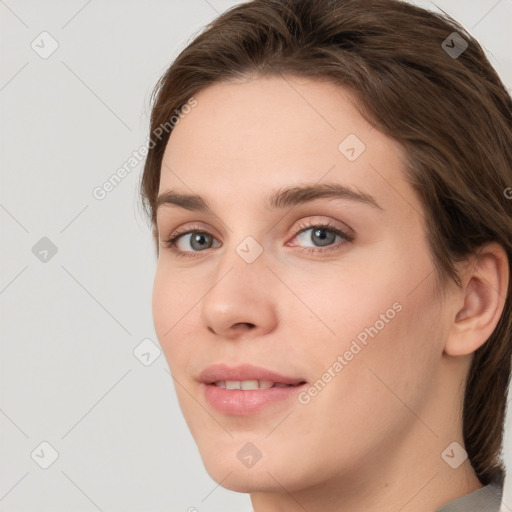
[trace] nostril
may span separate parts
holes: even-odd
[[[256,327],[255,324],[250,323],[246,322],[242,322],[235,324],[233,327],[237,329],[244,330],[250,330]]]

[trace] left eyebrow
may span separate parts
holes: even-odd
[[[374,197],[366,193],[354,190],[344,185],[337,183],[324,183],[292,187],[273,191],[266,199],[265,207],[268,209],[282,209],[288,207],[306,203],[322,198],[337,198],[360,202],[382,210],[384,209],[379,205]],[[193,194],[185,194],[177,192],[173,190],[167,190],[159,195],[156,202],[155,211],[157,212],[160,207],[166,205],[172,205],[192,211],[196,211],[208,214],[213,215],[213,211],[206,199],[199,195]]]

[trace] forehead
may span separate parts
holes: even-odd
[[[222,156],[223,160],[234,158],[247,160],[276,158],[284,153],[289,158],[311,155],[317,157],[320,153],[336,155],[343,136],[353,133],[365,141],[373,127],[360,116],[349,92],[326,82],[320,82],[289,77],[269,77],[247,80],[240,83],[218,83],[206,88],[196,95],[197,105],[174,129],[169,141],[168,149],[180,152],[180,139],[189,138],[193,135],[197,138],[194,153],[186,156],[198,158],[205,155]]]
[[[173,188],[186,193],[192,192],[215,198],[236,190],[240,205],[258,197],[258,191],[264,199],[272,190],[310,182],[334,181],[381,198],[380,205],[397,203],[397,195],[410,195],[414,193],[404,179],[403,149],[400,145],[377,130],[358,111],[356,98],[347,90],[327,82],[294,77],[270,77],[247,80],[239,83],[222,82],[207,87],[194,97],[198,103],[175,127],[168,142],[163,159],[160,186],[160,192]]]

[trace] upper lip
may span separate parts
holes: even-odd
[[[264,380],[276,383],[290,384],[294,385],[304,383],[305,379],[294,377],[286,376],[267,369],[249,364],[244,364],[231,367],[222,363],[209,366],[202,371],[198,377],[199,381],[208,384],[220,381]]]

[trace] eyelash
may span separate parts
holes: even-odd
[[[299,234],[312,228],[318,228],[333,232],[344,240],[334,245],[323,248],[317,247],[307,247],[299,248],[299,252],[309,254],[321,252],[322,253],[337,249],[346,242],[352,242],[355,238],[348,233],[341,230],[332,224],[327,222],[328,223],[307,223],[299,225],[298,229],[293,238],[297,237]],[[182,251],[176,247],[176,241],[182,236],[193,233],[210,235],[211,234],[203,230],[198,226],[187,227],[186,230],[175,232],[162,243],[162,246],[169,249],[178,257],[182,258],[193,257],[197,254],[204,251]]]

